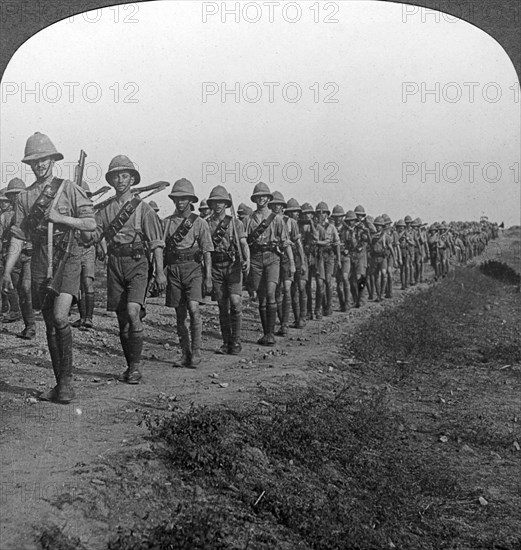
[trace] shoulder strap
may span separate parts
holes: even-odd
[[[254,243],[265,231],[271,224],[275,218],[276,214],[272,212],[268,217],[260,223],[252,233],[248,236],[247,240],[250,245]]]
[[[215,249],[222,241],[227,231],[229,226],[232,219],[230,215],[226,215],[220,222],[216,228],[212,236],[212,242]]]
[[[113,220],[104,231],[102,235],[109,245],[115,237],[128,221],[139,205],[141,201],[140,197],[138,195],[134,195],[132,199],[126,202]]]
[[[64,180],[59,178],[53,178],[50,184],[46,185],[32,206],[28,215],[27,220],[30,229],[34,231],[41,225],[43,221],[48,208],[54,199]]]
[[[178,227],[172,236],[168,238],[167,246],[176,248],[180,244],[194,224],[195,220],[198,216],[196,213],[191,213],[189,217],[184,219],[182,223]]]

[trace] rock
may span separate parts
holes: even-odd
[[[104,482],[105,481],[95,478],[90,481],[93,483],[93,484],[101,486],[105,486],[107,484]]]
[[[208,375],[211,378],[215,378],[213,379],[219,378],[219,375],[216,373],[212,373]]]
[[[513,446],[516,451],[521,451],[521,447],[519,443],[516,441],[514,441]]]
[[[464,452],[474,453],[474,450],[469,446],[465,444],[465,445],[462,446],[461,450]]]
[[[170,350],[171,347],[170,346],[168,343],[165,343],[163,347],[164,347],[165,350]]]
[[[488,502],[485,498],[480,496],[479,499],[479,503],[483,506],[487,506],[488,504]]]
[[[229,385],[229,383],[225,382],[221,382],[220,384],[219,382],[219,387],[223,388],[227,388]]]
[[[17,359],[15,357],[14,359],[13,357],[12,362],[13,364],[17,364],[21,362]]]
[[[439,437],[439,441],[445,443],[449,442],[448,441],[448,437],[444,435],[443,435]]]

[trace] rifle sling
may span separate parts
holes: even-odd
[[[45,186],[37,199],[32,206],[27,217],[28,226],[32,232],[36,232],[44,221],[45,215],[48,209],[55,197],[64,180],[59,178],[53,178],[50,184],[45,185]]]

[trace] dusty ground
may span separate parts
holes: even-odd
[[[115,318],[104,311],[104,294],[98,293],[94,330],[74,332],[77,400],[68,406],[38,402],[34,397],[42,390],[53,385],[53,374],[46,349],[43,323],[39,318],[37,339],[29,343],[15,338],[19,325],[7,325],[9,332],[1,334],[0,379],[1,411],[1,550],[39,548],[35,541],[43,525],[58,525],[65,533],[78,536],[87,548],[102,549],[113,532],[115,524],[113,516],[100,499],[91,515],[83,497],[111,491],[103,465],[119,453],[148,448],[145,428],[138,425],[145,411],[155,413],[168,412],[174,404],[188,408],[190,404],[211,404],[261,399],[270,389],[300,385],[319,385],[323,382],[355,385],[366,390],[376,383],[374,373],[363,372],[346,359],[343,346],[360,321],[382,309],[394,307],[406,294],[428,288],[430,281],[406,292],[396,291],[394,299],[345,314],[337,313],[321,322],[312,322],[302,331],[294,330],[273,349],[257,347],[259,334],[255,303],[246,306],[242,356],[225,357],[212,354],[219,344],[216,305],[209,304],[203,307],[205,322],[203,339],[204,363],[196,370],[172,369],[171,364],[177,350],[172,312],[160,305],[161,299],[151,299],[148,309],[143,371],[146,380],[139,387],[119,383],[115,377],[123,370]],[[502,379],[489,386],[480,379],[482,392],[475,392],[480,365],[460,372],[460,377],[435,378],[428,372],[417,372],[414,388],[389,385],[394,405],[407,420],[403,428],[409,438],[421,438],[426,452],[439,452],[439,437],[447,436],[454,452],[455,466],[465,470],[476,468],[480,458],[462,436],[452,437],[450,426],[454,415],[467,414],[473,419],[484,395],[497,402],[497,431],[511,430],[513,443],[518,432],[521,403],[512,402],[513,381]],[[472,483],[484,485],[487,499],[505,498],[501,477],[508,477],[519,460],[515,447],[509,457],[490,451],[490,479],[474,479]],[[519,311],[514,311],[506,294],[494,297],[493,303],[483,296],[484,313],[519,324]],[[494,242],[488,252],[489,257],[496,259],[502,251],[501,259],[514,264],[518,261],[519,232]],[[519,373],[520,365],[510,365],[497,374]],[[439,429],[440,419],[445,423],[445,432],[433,434],[433,421]],[[513,494],[518,488],[519,480],[511,482]],[[502,399],[508,389],[510,401]],[[141,496],[136,494],[136,507]]]

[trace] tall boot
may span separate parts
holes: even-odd
[[[24,296],[20,302],[20,307],[25,327],[21,333],[17,336],[24,339],[30,340],[34,338],[36,334],[36,328],[34,311],[32,307],[32,302],[30,297]]]
[[[85,309],[83,326],[88,329],[93,328],[93,317],[95,301],[95,296],[94,292],[89,292],[84,294]]]
[[[60,374],[61,370],[60,365],[60,353],[55,332],[49,332],[49,328],[46,333],[49,353],[56,382],[56,386],[50,390],[42,393],[39,397],[40,400],[47,401],[56,401],[58,394],[58,388],[60,380]]]
[[[267,332],[265,341],[264,345],[273,346],[276,342],[274,335],[277,313],[277,308],[276,303],[267,303]]]
[[[85,318],[86,303],[85,302],[85,295],[82,291],[81,295],[78,295],[77,302],[78,311],[80,316],[75,322],[70,325],[75,328],[79,328],[83,325]]]
[[[230,313],[231,329],[231,338],[229,348],[229,355],[237,355],[242,351],[241,340],[242,309],[241,305],[235,306],[232,305]]]
[[[201,363],[202,359],[201,353],[202,329],[202,320],[201,315],[199,310],[196,310],[190,317],[190,325],[191,347],[191,356],[190,367],[194,368]]]
[[[73,346],[72,331],[70,324],[64,326],[56,329],[56,336],[60,357],[60,377],[58,385],[58,393],[56,401],[63,404],[69,403],[75,398],[75,393],[72,387],[73,355],[72,344]]]
[[[130,384],[138,384],[142,377],[142,375],[139,369],[140,365],[143,345],[143,329],[137,331],[135,330],[129,331],[128,336],[128,342],[127,346],[128,352],[128,368],[124,376],[124,381]]]
[[[266,305],[263,306],[259,305],[259,314],[261,322],[263,332],[263,336],[256,342],[261,345],[265,345],[266,337],[268,333],[267,314],[267,309]]]
[[[191,359],[190,344],[189,332],[184,319],[182,321],[178,319],[177,322],[177,332],[182,355],[179,360],[174,361],[173,366],[176,367],[189,367]]]
[[[219,319],[221,332],[223,343],[220,347],[216,352],[223,355],[228,354],[231,340],[231,324],[229,304],[227,299],[226,302],[219,305]]]

